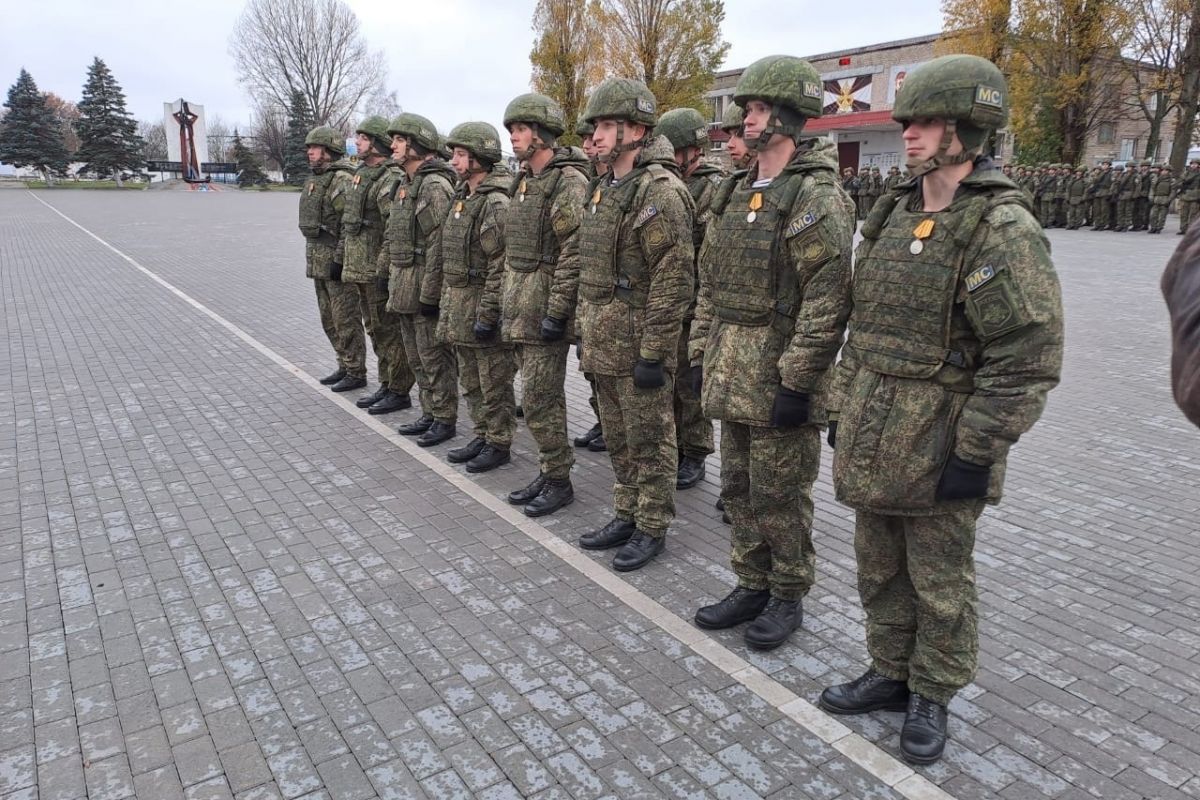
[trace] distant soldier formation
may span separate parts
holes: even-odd
[[[1177,197],[1194,212],[1198,184],[1098,176],[1080,183],[1058,168],[1009,177],[985,155],[989,137],[1008,122],[1007,85],[994,64],[973,56],[938,57],[909,74],[892,114],[904,127],[907,174],[870,167],[839,173],[836,144],[804,133],[807,121],[821,116],[824,90],[818,70],[800,58],[770,55],[744,70],[720,127],[727,132],[732,173],[706,159],[709,128],[694,109],[662,110],[644,82],[612,77],[593,90],[577,130],[583,149],[559,144],[568,127],[561,108],[544,94],[523,93],[508,103],[503,120],[519,168],[506,166],[499,131],[482,120],[462,122],[443,137],[424,116],[368,117],[356,127],[357,166],[348,161],[340,132],[317,127],[305,141],[312,175],[302,190],[298,217],[322,322],[338,364],[321,382],[337,393],[366,388],[366,342],[376,357],[379,386],[356,400],[372,416],[415,409],[398,431],[425,448],[458,438],[460,395],[466,402],[471,438],[443,455],[477,474],[509,464],[520,410],[536,445],[537,472],[506,496],[532,518],[554,513],[575,501],[564,386],[572,344],[590,388],[594,420],[573,445],[608,452],[614,476],[610,521],[578,539],[582,549],[615,551],[613,569],[638,570],[665,552],[678,492],[699,483],[714,447],[713,421],[721,421],[721,499],[736,587],[695,611],[696,626],[717,630],[743,625],[747,645],[764,651],[783,645],[803,623],[803,600],[818,577],[813,492],[825,439],[832,451],[836,499],[856,511],[855,547],[870,663],[861,677],[824,690],[819,704],[833,714],[904,711],[900,753],[914,764],[940,759],[947,737],[947,704],[974,676],[978,652],[973,546],[978,516],[1001,497],[1009,448],[1036,422],[1062,365],[1062,305],[1043,224],[1161,228],[1164,205]],[[523,388],[519,409],[513,386],[519,371]]]

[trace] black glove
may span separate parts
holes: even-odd
[[[550,342],[561,340],[565,336],[566,330],[566,321],[555,318],[551,316],[546,316],[541,320],[540,327],[540,335],[542,340]]]
[[[419,311],[422,316],[436,318],[439,316],[439,306],[435,304],[428,304],[420,301],[419,306]]]
[[[702,394],[703,380],[703,368],[701,364],[691,367],[689,378],[690,382],[690,386],[694,394],[698,396]]]
[[[582,345],[581,340],[577,340],[575,347],[575,354],[577,359],[580,360],[582,359]]]
[[[828,422],[827,442],[831,449],[836,449],[836,444],[835,446],[837,429],[838,424],[836,420]]]
[[[636,388],[646,389],[657,388],[665,386],[665,377],[662,361],[651,361],[639,358],[634,366],[633,381]]]
[[[475,339],[480,342],[490,340],[495,337],[497,330],[497,326],[493,324],[489,324],[479,320],[477,320],[473,323],[472,332]]]
[[[986,497],[988,488],[990,473],[990,466],[977,464],[960,459],[957,455],[951,454],[942,473],[935,494],[935,499],[944,500],[977,499]]]
[[[808,422],[810,398],[807,393],[793,391],[781,385],[777,391],[772,407],[770,421],[771,425],[779,427],[798,427]]]
[[[375,286],[378,291],[382,293],[387,293],[389,289],[389,280],[388,276],[377,276],[374,280]]]
[[[341,281],[343,266],[341,262],[332,261],[327,264],[327,268],[329,273],[329,280],[336,282]]]

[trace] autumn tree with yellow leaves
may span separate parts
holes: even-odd
[[[587,91],[603,77],[604,63],[597,57],[602,49],[600,34],[601,11],[598,0],[538,0],[533,17],[533,27],[537,35],[530,57],[533,89],[552,98],[563,108],[568,130],[562,139],[567,145],[578,141],[573,131],[586,103]]]

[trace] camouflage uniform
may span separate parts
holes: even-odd
[[[722,420],[722,500],[732,522],[731,562],[740,586],[787,600],[800,600],[812,586],[816,568],[811,533],[813,506],[810,490],[819,470],[821,409],[815,409],[810,421],[796,428],[772,423],[772,404],[781,386],[819,399],[825,388],[826,376],[841,343],[849,307],[850,255],[853,232],[852,203],[837,181],[837,147],[822,138],[803,141],[786,169],[766,186],[754,187],[756,170],[737,182],[705,241],[700,268],[704,278],[689,350],[692,363],[703,363],[703,397],[706,414]],[[756,195],[763,201],[753,215],[746,213]]]
[[[1149,228],[1150,233],[1158,233],[1163,230],[1175,187],[1175,181],[1168,167],[1164,166],[1158,170],[1150,189],[1150,200],[1151,206]]]
[[[856,219],[861,219],[859,212],[859,196],[862,186],[861,181],[854,172],[852,168],[848,167],[843,172],[842,187],[847,193],[855,207],[855,213]]]
[[[1057,187],[1058,173],[1056,167],[1051,167],[1043,177],[1040,187],[1040,206],[1038,218],[1044,228],[1050,228],[1054,226],[1054,205]]]
[[[381,387],[406,396],[416,381],[403,349],[398,318],[387,311],[388,293],[387,289],[386,258],[381,258],[383,251],[383,207],[388,205],[392,184],[399,176],[398,167],[391,160],[372,166],[362,163],[355,173],[347,198],[343,222],[343,280],[357,284],[361,312],[378,361],[378,371]],[[360,127],[360,132],[369,132],[374,139],[378,127],[378,135],[386,139],[387,121],[380,118],[368,118]]]
[[[1133,223],[1133,207],[1138,177],[1132,170],[1127,171],[1121,168],[1116,169],[1122,173],[1115,186],[1115,232],[1123,232],[1129,230]]]
[[[1140,168],[1136,176],[1137,180],[1135,186],[1132,230],[1139,231],[1149,229],[1149,196],[1154,177],[1151,168],[1151,162],[1148,160],[1141,163]]]
[[[1087,183],[1082,166],[1076,170],[1067,187],[1067,229],[1076,230],[1083,224],[1085,211]]]
[[[1179,197],[1180,228],[1179,233],[1184,235],[1200,207],[1200,162],[1192,160],[1180,180],[1176,191]]]
[[[340,269],[340,264],[335,265],[335,260],[346,196],[351,187],[353,168],[349,161],[342,158],[315,170],[302,189],[299,214],[299,227],[306,240],[306,276],[314,281],[321,324],[337,356],[339,370],[352,377],[366,379],[365,342],[356,289],[331,273]],[[341,134],[326,128],[335,148],[340,146]]]
[[[456,177],[454,172],[434,151],[436,131],[428,120],[411,114],[403,115],[396,120],[394,133],[409,138],[409,147],[424,146],[427,154],[405,184],[398,185],[392,199],[386,234],[389,275],[389,294],[387,309],[398,316],[403,348],[416,376],[422,413],[434,421],[454,426],[458,414],[457,362],[453,348],[436,336],[440,286],[435,286],[427,266],[429,257],[436,252],[442,226],[449,213]],[[426,298],[426,309],[421,308],[422,295]]]
[[[504,341],[515,344],[523,382],[523,406],[526,423],[538,447],[540,475],[553,480],[566,480],[575,461],[567,436],[565,393],[566,364],[570,343],[566,338],[548,342],[542,335],[542,319],[549,318],[561,323],[564,334],[573,324],[579,277],[577,232],[583,212],[588,181],[586,157],[577,148],[558,148],[545,168],[535,175],[525,170],[518,175],[516,194],[508,209],[502,297]]]
[[[855,509],[859,588],[867,620],[867,643],[876,672],[943,706],[974,677],[978,652],[973,551],[975,522],[985,503],[1000,500],[1008,449],[1040,416],[1047,392],[1059,381],[1063,335],[1060,291],[1046,240],[1016,186],[983,160],[962,183],[947,209],[924,212],[919,182],[879,209],[863,226],[864,239],[857,252],[848,340],[837,371],[829,409],[839,414],[833,474],[837,499]],[[988,130],[1002,126],[1007,108],[979,102],[975,84],[1003,86],[1003,77],[991,63],[968,56],[948,56],[931,61],[909,75],[893,113],[899,119],[938,114],[929,94],[944,71],[984,73],[942,107],[971,109],[971,126],[960,120],[958,128],[977,131],[973,147],[981,147]],[[926,235],[918,249],[911,244],[921,228]],[[895,274],[911,276],[899,284]]]
[[[498,329],[501,319],[501,286],[504,270],[505,218],[512,175],[502,164],[496,164],[473,193],[465,181],[458,188],[438,239],[427,282],[423,284],[421,302],[436,302],[424,292],[440,286],[440,314],[437,329],[437,338],[454,346],[458,358],[460,384],[474,425],[474,436],[499,450],[509,450],[516,427],[513,381],[516,367],[512,346],[494,334],[490,340],[480,341],[473,331],[477,321]]]
[[[1110,213],[1110,200],[1113,190],[1113,182],[1114,178],[1111,167],[1106,170],[1103,166],[1093,185],[1093,195],[1094,199],[1092,216],[1093,222],[1092,230],[1105,230],[1113,225],[1113,220]]]
[[[898,168],[894,166],[889,169],[889,175],[884,179],[883,186],[884,193],[889,193],[897,187],[903,180]]]
[[[600,180],[587,202],[579,232],[580,254],[579,318],[582,341],[582,368],[595,376],[602,424],[615,475],[614,508],[617,519],[635,522],[638,532],[661,539],[675,513],[674,495],[678,456],[672,401],[680,329],[693,294],[693,210],[690,194],[674,172],[673,148],[667,139],[658,136],[642,147],[633,170],[615,183],[610,175]],[[636,388],[633,376],[638,361],[662,364],[666,384],[656,388]]]

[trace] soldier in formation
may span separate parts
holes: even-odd
[[[1161,233],[1165,225],[1169,206],[1175,194],[1176,181],[1167,165],[1162,165],[1158,169],[1151,186],[1150,199],[1149,233],[1154,234]]]
[[[802,600],[815,579],[815,554],[811,537],[813,510],[811,487],[818,474],[825,380],[841,344],[849,310],[850,256],[854,222],[850,199],[837,180],[837,147],[825,139],[803,138],[804,122],[821,114],[822,82],[810,63],[790,56],[771,56],[749,65],[738,82],[733,99],[745,110],[745,138],[758,154],[752,171],[736,182],[710,228],[701,260],[702,289],[689,347],[695,389],[703,392],[705,412],[722,421],[722,501],[732,523],[731,562],[739,584],[724,600],[698,609],[694,619],[701,628],[720,629],[750,622],[744,635],[751,648],[768,649],[780,646],[802,622]]]
[[[1200,208],[1200,160],[1192,159],[1174,191],[1179,200],[1180,225],[1179,235],[1185,234]]]
[[[348,391],[366,386],[365,342],[357,290],[353,285],[342,281],[343,264],[337,258],[346,201],[351,189],[354,168],[345,157],[345,138],[333,128],[322,126],[309,131],[305,141],[308,161],[312,175],[302,188],[299,212],[299,227],[305,239],[306,276],[314,281],[321,324],[337,358],[337,368],[330,374],[320,379],[320,383],[333,387],[336,392]]]
[[[589,163],[589,185],[585,196],[590,197],[601,177],[607,173],[609,164],[601,162],[596,152],[593,138],[595,127],[587,120],[580,120],[576,127],[576,133],[581,139],[582,148]],[[584,375],[590,386],[589,404],[597,422],[587,431],[574,439],[573,443],[576,448],[586,448],[593,452],[605,452],[607,448],[601,424],[594,377],[585,371]],[[579,351],[578,332],[576,332],[577,355]]]
[[[855,509],[855,552],[871,664],[860,678],[824,690],[819,704],[831,713],[856,714],[879,710],[906,711],[899,747],[906,760],[925,765],[941,758],[947,735],[947,704],[974,676],[978,656],[974,548],[976,522],[986,503],[1000,500],[1008,449],[1041,415],[1047,393],[1059,380],[1063,335],[1060,289],[1043,232],[1028,208],[1024,193],[981,155],[989,134],[1008,121],[1007,86],[998,68],[982,58],[958,55],[935,58],[909,74],[892,113],[903,125],[910,172],[919,178],[879,207],[864,224],[856,258],[849,335],[840,360],[830,403],[830,443],[835,449],[833,476],[837,499]],[[901,286],[893,278],[898,272],[914,278]]]

